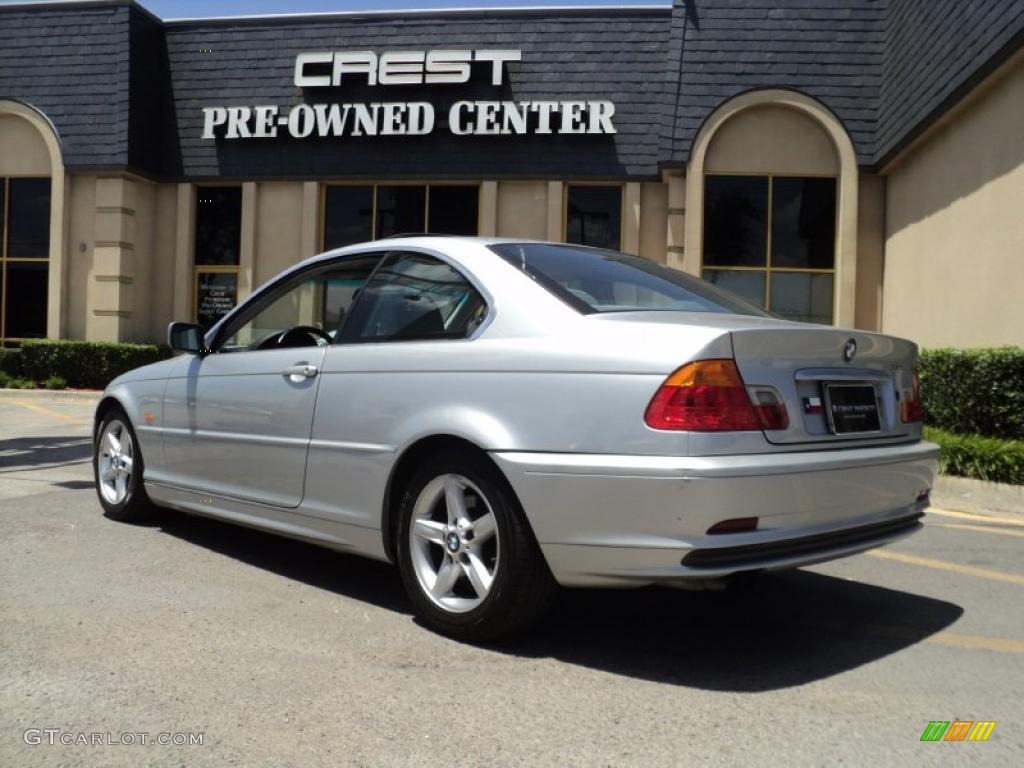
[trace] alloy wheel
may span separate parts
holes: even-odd
[[[409,532],[409,543],[414,573],[422,591],[429,599],[444,610],[454,613],[465,613],[478,607],[488,597],[499,567],[500,545],[496,519],[492,507],[481,490],[464,476],[449,473],[438,476],[424,486],[414,504]]]
[[[133,445],[130,432],[121,420],[113,419],[106,424],[100,437],[98,448],[98,474],[100,491],[104,499],[112,505],[118,505],[124,502],[129,493],[133,468]]]

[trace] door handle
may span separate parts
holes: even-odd
[[[295,381],[305,378],[311,378],[318,374],[318,367],[314,365],[302,363],[287,367],[282,371],[282,375],[286,376]]]

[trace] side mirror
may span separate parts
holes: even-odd
[[[206,351],[204,347],[204,331],[198,324],[179,322],[172,322],[168,328],[168,345],[174,352],[186,352],[196,354],[202,354]]]

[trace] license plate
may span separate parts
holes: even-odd
[[[874,387],[870,385],[824,384],[824,391],[826,411],[831,429],[837,435],[855,433],[876,432],[880,431],[879,407]]]

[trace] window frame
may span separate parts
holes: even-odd
[[[236,308],[240,305],[237,292],[237,287],[240,281],[241,267],[241,243],[245,205],[244,196],[244,185],[236,182],[211,182],[194,185],[193,196],[193,212],[191,246],[191,257],[193,285],[191,304],[191,315],[193,322],[198,323],[198,297],[200,278],[200,274],[204,273],[225,274],[234,274],[236,278]],[[240,193],[239,228],[240,235],[239,252],[239,264],[231,265],[216,264],[212,265],[201,265],[196,263],[196,234],[198,215],[200,190],[206,188],[238,188]],[[230,316],[230,312],[223,317]],[[216,325],[207,330],[212,330]]]
[[[448,256],[433,249],[410,247],[395,248],[384,245],[383,240],[381,245],[331,256],[306,265],[299,265],[280,274],[276,280],[268,283],[240,303],[205,334],[204,345],[214,354],[219,354],[223,342],[230,337],[229,331],[241,326],[235,326],[236,320],[243,324],[284,293],[299,282],[317,271],[329,271],[345,261],[377,256],[377,262],[366,278],[369,283],[389,254],[408,253],[435,258],[451,267],[476,290],[486,305],[486,314],[472,334],[463,338],[433,339],[401,339],[395,340],[375,339],[343,341],[341,331],[329,347],[339,347],[352,345],[438,342],[458,343],[475,340],[490,326],[495,314],[493,296],[480,282],[477,278]],[[359,300],[358,296],[347,313],[346,321]]]
[[[832,276],[831,324],[835,326],[838,291],[837,268],[839,252],[839,189],[840,178],[837,174],[821,173],[763,173],[730,171],[704,173],[703,192],[705,199],[707,179],[714,177],[739,177],[764,178],[768,179],[767,188],[765,263],[763,267],[705,265],[703,248],[701,253],[700,266],[700,277],[704,279],[705,272],[743,272],[763,274],[765,278],[764,310],[771,313],[771,273],[827,274]],[[833,265],[831,269],[787,267],[772,267],[772,250],[774,187],[774,179],[809,179],[834,179],[836,196],[834,208]],[[706,239],[708,206],[704,204],[702,212],[701,231]]]
[[[439,234],[430,232],[430,187],[475,187],[477,191],[476,237],[480,235],[481,223],[481,214],[480,197],[482,182],[467,180],[463,181],[457,180],[427,181],[419,180],[373,181],[345,180],[347,181],[327,182],[319,184],[319,206],[318,243],[320,253],[328,250],[326,244],[326,204],[327,190],[332,187],[353,187],[370,188],[372,208],[370,222],[370,237],[368,242],[378,242],[387,238],[376,238],[378,215],[378,188],[383,187],[425,187],[424,206],[424,233]],[[335,248],[350,247],[351,244]]]
[[[375,256],[379,252],[380,256],[367,277],[367,281],[374,275],[387,254],[387,251],[361,251],[361,252],[342,255],[286,271],[280,275],[278,279],[268,284],[241,302],[227,315],[207,332],[209,340],[208,348],[215,354],[220,354],[223,343],[239,329],[274,302],[307,279],[321,273],[330,271],[346,261]],[[268,350],[245,350],[251,352]],[[214,333],[213,337],[209,339],[209,333]]]
[[[459,264],[439,252],[426,249],[404,247],[400,248],[381,248],[382,257],[367,279],[367,284],[374,278],[382,265],[393,255],[413,255],[433,258],[447,265],[471,286],[483,301],[485,309],[484,317],[471,334],[461,337],[448,337],[442,336],[415,338],[368,338],[346,339],[344,332],[346,324],[361,300],[365,300],[365,294],[361,292],[354,302],[337,336],[330,346],[349,346],[373,344],[434,343],[440,342],[455,343],[472,341],[479,337],[490,324],[494,315],[494,301],[490,293],[483,288],[479,281],[472,276]]]
[[[51,234],[50,229],[53,213],[53,175],[19,174],[0,175],[0,183],[3,187],[2,202],[2,210],[0,210],[0,348],[12,342],[16,343],[30,339],[45,338],[48,329],[44,328],[43,337],[10,337],[6,335],[7,285],[8,263],[45,263],[47,267],[47,280],[49,284],[51,264],[50,251],[53,244],[49,242],[47,256],[33,257],[8,257],[8,243],[10,235],[9,209],[10,205],[10,181],[16,179],[29,179],[46,180],[50,183],[49,214],[46,224],[48,242]],[[46,299],[48,308],[50,299],[48,286]]]
[[[626,207],[625,182],[612,180],[604,181],[588,181],[580,181],[564,182],[562,196],[562,215],[561,242],[572,245],[624,252],[625,230],[624,223],[626,219],[625,205]],[[618,187],[620,195],[619,220],[619,242],[610,248],[582,243],[569,243],[568,238],[569,200],[569,195],[572,187]]]

